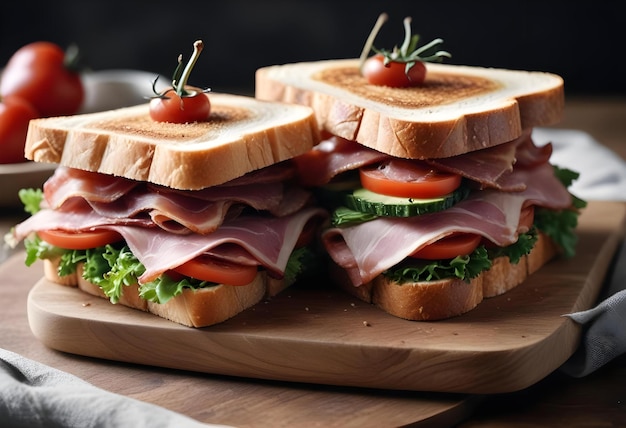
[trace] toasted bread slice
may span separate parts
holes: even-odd
[[[214,93],[210,95],[212,109],[208,121],[188,124],[161,123],[150,119],[148,104],[108,111],[81,115],[38,119],[30,123],[25,150],[26,158],[39,162],[57,163],[69,167],[150,182],[182,190],[196,190],[223,183],[253,171],[293,157],[307,151],[319,141],[319,133],[312,110],[307,107],[260,101],[250,97]]]
[[[424,86],[405,88],[393,88],[368,84],[359,72],[359,61],[355,59],[297,63],[265,67],[256,71],[256,97],[265,100],[281,101],[313,107],[321,129],[330,133],[397,157],[421,159],[449,157],[507,142],[519,137],[524,129],[556,123],[562,118],[564,103],[563,78],[547,73],[427,63],[428,72]]]

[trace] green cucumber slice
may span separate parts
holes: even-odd
[[[345,203],[348,208],[365,213],[372,214],[379,216],[408,217],[445,210],[462,200],[466,198],[469,193],[468,187],[463,185],[451,193],[438,198],[428,199],[419,199],[388,196],[372,192],[363,188],[360,188],[345,196]]]

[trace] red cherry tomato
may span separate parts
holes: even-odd
[[[211,109],[211,104],[208,96],[199,89],[194,89],[198,92],[192,96],[185,96],[181,97],[173,90],[169,91],[162,97],[153,98],[150,102],[150,115],[152,119],[159,122],[182,123],[190,123],[204,121],[209,117]]]
[[[49,230],[37,232],[38,236],[44,241],[54,246],[71,250],[83,250],[95,248],[120,241],[123,238],[115,231],[103,229],[99,230],[84,232],[71,232],[59,230]]]
[[[79,74],[67,68],[65,61],[65,52],[56,44],[42,41],[29,44],[17,50],[9,60],[2,74],[0,82],[0,96],[4,97],[13,96],[18,96],[30,102],[42,117],[66,115],[75,114],[81,106],[84,96],[84,88]]]
[[[186,276],[205,281],[236,286],[243,286],[252,282],[257,274],[257,266],[253,265],[242,265],[216,260],[210,257],[200,256],[174,269],[175,272]]]
[[[376,193],[391,196],[421,199],[435,198],[448,194],[458,188],[461,183],[461,176],[455,174],[433,170],[430,166],[415,161],[393,160],[394,165],[403,171],[402,176],[407,177],[406,181],[397,180],[386,175],[377,165],[360,168],[360,173],[361,185],[366,189]]]
[[[449,235],[448,236],[424,247],[410,255],[410,257],[421,259],[436,260],[451,259],[458,256],[462,256],[470,254],[477,248],[481,241],[482,237],[478,235],[463,233]]]
[[[426,72],[426,68],[423,62],[416,62],[414,66],[409,69],[408,73],[405,72],[406,64],[392,61],[385,65],[383,55],[377,54],[368,58],[363,64],[362,73],[369,83],[376,85],[394,87],[403,87],[418,86],[424,83]]]
[[[24,149],[27,132],[30,120],[38,117],[37,111],[26,101],[17,97],[11,96],[3,99],[0,103],[0,164],[17,163],[25,161],[24,153]]]

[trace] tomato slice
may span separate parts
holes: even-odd
[[[315,220],[309,220],[304,226],[302,230],[294,247],[294,249],[298,249],[309,245],[315,240],[316,236],[318,230],[319,222]]]
[[[71,250],[82,250],[95,248],[120,241],[122,238],[120,234],[112,230],[101,229],[92,231],[78,232],[71,232],[60,230],[47,230],[37,232],[38,236],[44,241],[54,246]]]
[[[394,159],[384,164],[359,168],[361,185],[366,189],[376,193],[390,196],[423,199],[434,198],[449,194],[459,187],[461,183],[461,175],[438,171],[423,163],[417,161],[399,160]]]
[[[533,205],[523,208],[520,214],[520,218],[518,228],[518,230],[523,230],[525,231],[530,230],[534,222],[534,207]]]
[[[457,233],[441,239],[411,254],[410,257],[421,259],[435,260],[446,259],[451,259],[458,256],[467,255],[471,253],[477,248],[481,241],[481,236],[467,233]]]
[[[200,256],[181,265],[173,270],[178,273],[187,276],[200,280],[205,281],[236,286],[241,286],[246,285],[253,281],[257,274],[257,265],[242,265],[219,260],[206,256]]]

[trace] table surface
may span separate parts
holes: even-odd
[[[254,426],[263,411],[255,397],[259,390],[273,395],[275,400],[294,400],[303,412],[310,412],[320,395],[337,398],[338,403],[345,394],[365,401],[380,400],[381,405],[395,405],[398,412],[410,410],[412,393],[377,392],[328,387],[245,380],[111,362],[70,355],[48,349],[35,339],[29,329],[25,309],[29,283],[22,288],[14,287],[2,291],[0,303],[4,309],[0,325],[0,347],[74,374],[102,388],[169,408],[208,422]],[[538,383],[522,391],[463,400],[457,396],[435,395],[432,399],[450,403],[461,402],[451,420],[463,420],[457,425],[463,427],[528,426],[597,426],[598,421],[603,421],[603,426],[626,426],[626,355],[615,360],[589,376],[578,379],[569,377],[557,371]],[[574,98],[566,100],[565,119],[556,127],[584,130],[626,159],[626,97],[608,98]],[[194,402],[205,404],[213,400],[191,400],[184,394],[172,394],[184,390],[201,391],[208,396],[220,394],[220,402],[208,407],[194,407]],[[5,211],[0,218],[0,232],[4,233],[20,214]],[[236,408],[251,415],[227,419],[227,408]],[[428,395],[421,395],[419,399],[427,399]]]

